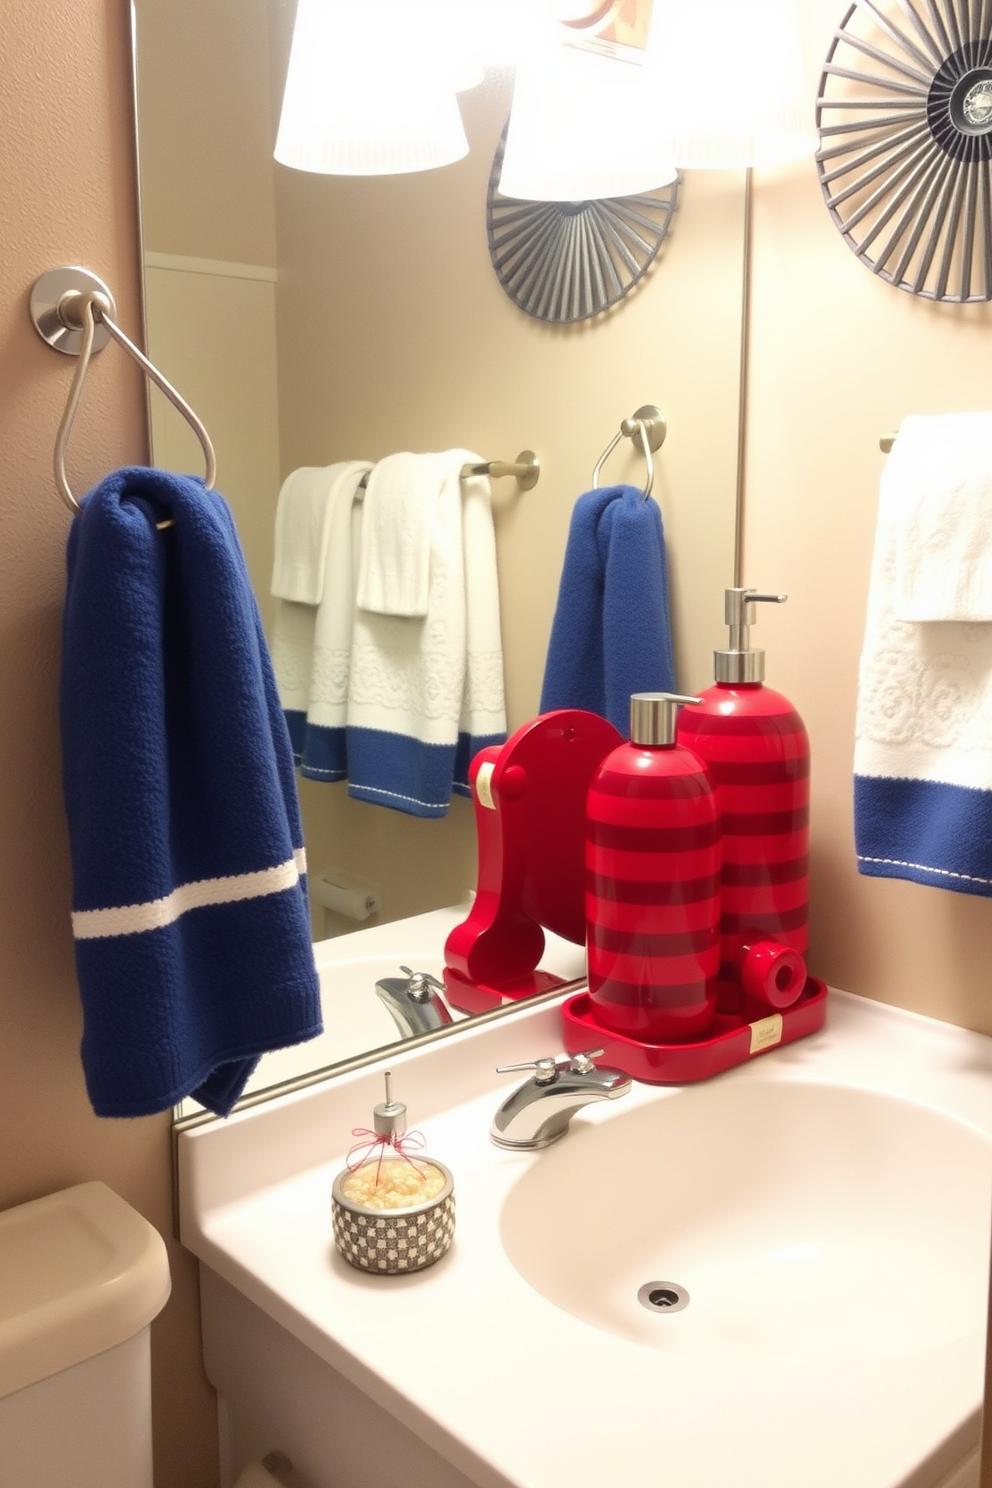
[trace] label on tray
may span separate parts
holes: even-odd
[[[750,1024],[750,1054],[754,1055],[781,1042],[783,1028],[783,1020],[781,1014],[777,1013]]]

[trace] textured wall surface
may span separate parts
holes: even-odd
[[[69,924],[70,887],[61,791],[56,696],[68,513],[55,493],[51,472],[52,444],[75,364],[44,346],[29,321],[30,285],[46,268],[73,262],[89,266],[112,286],[125,329],[140,325],[128,23],[126,0],[11,0],[5,10],[0,82],[2,273],[0,284],[0,1031],[0,1206],[5,1207],[82,1180],[103,1179],[171,1238],[171,1166],[168,1116],[126,1122],[95,1119],[86,1098],[78,1052],[80,1021]],[[200,1366],[195,1269],[189,1257],[170,1242],[174,1295],[152,1330],[158,1488],[209,1488],[216,1480],[216,1434],[213,1400]],[[113,346],[95,361],[70,451],[70,480],[79,492],[113,467],[145,458],[145,417],[140,375]]]
[[[767,649],[768,682],[790,696],[808,724],[812,743],[811,968],[847,990],[992,1033],[988,970],[992,942],[992,901],[902,881],[860,877],[855,867],[852,796],[855,700],[882,456],[878,438],[896,431],[903,416],[992,407],[992,381],[988,353],[992,305],[933,304],[878,280],[848,249],[825,207],[813,162],[807,161],[779,175],[762,175],[756,192],[745,583],[790,593],[788,605],[764,607],[756,640]],[[810,66],[810,96],[843,7],[830,0],[804,0],[800,8]]]

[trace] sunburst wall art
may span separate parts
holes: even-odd
[[[855,0],[836,31],[823,69],[817,102],[818,168],[824,195],[835,224],[857,256],[886,281],[910,293],[938,301],[962,303],[992,300],[992,0]]]
[[[645,277],[665,238],[678,203],[679,181],[639,195],[583,201],[527,201],[501,196],[498,189],[506,137],[505,128],[493,161],[487,193],[487,231],[492,264],[505,293],[526,313],[545,322],[568,323],[589,319],[618,303]]]

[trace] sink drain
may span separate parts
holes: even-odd
[[[665,1281],[650,1281],[641,1286],[637,1293],[638,1301],[650,1312],[671,1314],[682,1310],[688,1306],[690,1298],[685,1288],[676,1283]]]

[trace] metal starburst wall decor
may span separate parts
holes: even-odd
[[[836,31],[822,73],[817,101],[818,169],[824,195],[835,224],[857,256],[886,281],[913,294],[938,301],[962,303],[992,300],[992,0],[855,0]]]
[[[665,239],[678,204],[680,181],[639,195],[570,202],[532,202],[502,196],[498,190],[506,138],[505,128],[494,158],[487,193],[487,233],[492,264],[505,293],[526,313],[545,322],[561,324],[587,320],[617,304],[646,277]]]

